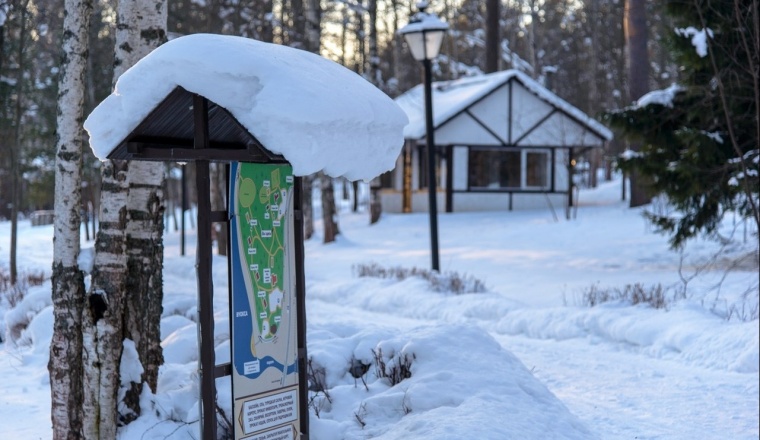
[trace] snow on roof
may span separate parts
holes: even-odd
[[[282,155],[292,164],[295,175],[307,175],[321,170],[332,176],[367,180],[393,168],[403,143],[402,129],[408,121],[402,110],[386,95],[363,78],[338,64],[310,52],[240,37],[204,34],[194,34],[172,40],[153,51],[120,77],[113,92],[89,115],[84,125],[90,136],[90,144],[96,157],[104,160],[177,85],[203,96],[227,110],[271,152]]]
[[[522,72],[515,70],[507,70],[499,72],[449,81],[434,82],[432,86],[433,94],[433,126],[438,127],[454,116],[512,79],[518,80],[525,88],[550,105],[568,114],[608,141],[613,137],[609,129],[580,110],[570,104]],[[422,85],[418,85],[396,98],[396,101],[406,113],[410,121],[404,130],[404,137],[408,139],[419,139],[425,136],[426,130],[425,125],[424,92]]]

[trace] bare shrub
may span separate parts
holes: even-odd
[[[383,267],[376,263],[370,263],[366,264],[358,264],[351,266],[356,277],[370,277],[386,279],[395,279],[399,281],[412,277],[422,278],[428,282],[432,290],[439,292],[450,292],[455,294],[474,293],[479,293],[486,292],[487,290],[484,282],[470,275],[462,275],[453,271],[449,271],[441,273],[425,269],[415,268],[405,268],[400,266],[390,267]]]
[[[375,362],[376,376],[387,381],[390,386],[394,386],[405,379],[412,377],[411,367],[414,360],[416,360],[416,355],[412,353],[411,355],[406,353],[398,355],[390,355],[387,361],[383,355],[382,349],[378,348],[377,351],[372,350]]]
[[[756,284],[749,287],[741,296],[741,303],[736,303],[728,306],[723,317],[728,321],[735,319],[745,322],[754,321],[760,319],[760,285]]]
[[[371,363],[367,364],[362,361],[362,360],[352,357],[349,368],[349,372],[354,379],[355,387],[357,386],[356,378],[361,380],[366,390],[369,391],[369,388],[365,378],[366,373],[368,372],[371,366]]]
[[[17,281],[15,285],[11,284],[11,279],[10,274],[6,268],[0,266],[0,304],[5,301],[10,308],[15,308],[24,298],[29,288],[43,284],[45,277],[43,271],[19,272]]]
[[[354,412],[355,419],[362,429],[366,426],[366,418],[367,412],[365,403],[362,403],[359,408],[356,412]]]
[[[327,389],[326,376],[326,369],[320,365],[311,357],[307,361],[307,375],[308,389],[310,393],[308,401],[308,407],[312,409],[318,419],[322,410],[332,403],[331,397]]]
[[[664,287],[660,283],[650,286],[646,286],[640,283],[628,284],[622,288],[602,288],[598,284],[594,284],[582,291],[578,303],[583,306],[592,307],[608,302],[619,301],[627,302],[633,305],[646,304],[656,309],[667,309],[670,304],[681,297],[680,292]]]

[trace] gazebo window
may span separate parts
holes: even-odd
[[[549,160],[547,151],[526,151],[525,155],[526,159],[526,179],[525,186],[533,188],[537,187],[544,188],[549,187],[548,176],[549,167],[548,164]]]
[[[494,189],[517,188],[521,188],[521,153],[519,150],[515,151],[509,151],[490,149],[476,149],[474,148],[470,150],[469,159],[469,186],[473,189]]]
[[[549,187],[550,165],[550,155],[548,150],[489,148],[480,148],[472,147],[469,153],[469,171],[468,178],[470,190],[529,190],[544,189]]]

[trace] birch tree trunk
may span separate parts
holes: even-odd
[[[144,382],[155,392],[158,370],[163,360],[160,345],[159,323],[162,309],[163,217],[163,199],[164,165],[159,163],[107,161],[102,168],[100,230],[97,237],[95,262],[88,308],[84,313],[85,401],[85,439],[115,439],[118,423],[129,423],[139,415],[139,397]],[[165,40],[167,7],[164,1],[141,0],[118,2],[114,74],[114,80]],[[119,371],[125,338],[134,341],[143,370],[141,382],[128,384],[121,389]]]
[[[147,383],[152,392],[156,391],[159,367],[164,362],[160,342],[160,322],[162,311],[163,287],[163,253],[165,164],[155,162],[132,162],[128,169],[129,192],[126,235],[127,255],[127,287],[124,337],[133,341],[143,368],[142,383],[133,383],[124,390],[123,403],[120,412],[124,422],[130,422],[140,414],[139,400],[143,383]],[[167,5],[166,0],[142,0],[138,1],[119,2],[117,13],[116,58],[118,65],[113,73],[115,78],[166,41]],[[123,344],[119,340],[119,351]]]
[[[163,284],[162,272],[163,264],[164,196],[165,169],[163,163],[147,162],[133,162],[129,168],[129,191],[127,237],[127,289],[125,315],[125,338],[133,340],[143,369],[142,382],[129,384],[124,391],[123,402],[125,406],[120,406],[120,415],[127,424],[140,414],[139,400],[144,382],[148,384],[154,394],[156,390],[159,366],[163,364],[163,357],[160,342],[160,321],[162,312]]]
[[[52,292],[54,321],[48,368],[50,373],[51,399],[51,415],[54,439],[78,439],[83,437],[82,424],[82,310],[84,306],[84,285],[82,272],[78,268],[77,259],[80,249],[80,216],[83,136],[82,127],[84,107],[84,86],[88,49],[88,30],[92,4],[90,0],[65,0],[64,7],[63,59],[60,66],[61,75],[59,83],[57,121],[57,146],[55,184],[54,254],[52,280]]]
[[[124,300],[126,281],[126,238],[124,232],[126,227],[128,190],[127,183],[127,161],[107,161],[102,167],[100,226],[96,237],[94,262],[91,286],[83,316],[84,404],[84,439],[116,438],[116,401],[119,382],[118,371],[121,353]]]

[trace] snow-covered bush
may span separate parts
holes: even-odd
[[[441,273],[430,270],[415,267],[411,268],[405,268],[400,266],[390,267],[383,267],[376,263],[369,263],[367,264],[357,264],[353,266],[353,272],[358,277],[371,277],[389,279],[394,279],[401,281],[411,277],[415,277],[425,279],[429,284],[432,290],[439,292],[448,292],[456,294],[473,293],[479,293],[486,292],[487,290],[484,282],[470,275],[461,275],[454,271],[449,271]]]
[[[656,309],[666,309],[670,307],[675,300],[683,299],[683,292],[678,290],[670,289],[663,286],[659,283],[651,286],[646,286],[640,283],[626,285],[622,288],[605,288],[601,287],[597,284],[593,284],[582,291],[576,301],[578,305],[592,307],[609,302],[624,302],[633,305],[646,304]]]
[[[25,334],[27,327],[39,313],[52,304],[51,293],[52,288],[50,282],[46,282],[39,286],[30,287],[15,306],[6,312],[4,316],[4,325],[2,328],[5,334],[5,338],[19,345],[31,345],[34,341],[33,335]]]

